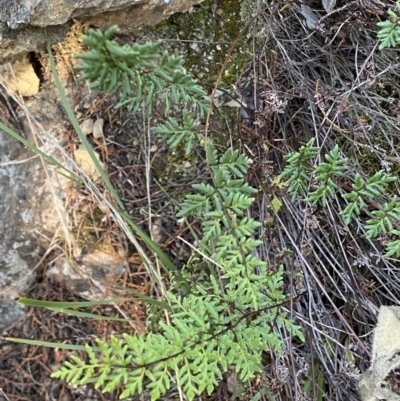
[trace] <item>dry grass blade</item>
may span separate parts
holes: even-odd
[[[376,321],[379,305],[397,303],[400,296],[399,262],[382,256],[385,238],[367,239],[361,222],[346,226],[338,212],[346,206],[339,198],[329,201],[326,207],[313,207],[300,200],[292,203],[283,190],[273,183],[273,178],[285,168],[282,155],[295,151],[313,137],[324,154],[338,144],[343,155],[349,158],[351,166],[337,194],[347,193],[356,172],[366,178],[381,170],[396,176],[399,170],[400,160],[398,152],[399,128],[398,96],[400,92],[399,77],[400,73],[396,51],[378,51],[371,16],[365,12],[361,3],[351,2],[325,15],[321,14],[314,30],[309,29],[297,4],[280,2],[267,5],[261,16],[266,36],[265,41],[244,73],[241,82],[256,106],[254,142],[251,148],[255,165],[262,172],[265,191],[264,197],[251,213],[266,224],[261,235],[266,239],[262,252],[272,269],[283,263],[288,271],[287,287],[292,296],[290,316],[303,323],[307,338],[306,346],[300,347],[288,337],[286,343],[287,354],[283,357],[274,355],[268,369],[269,375],[282,384],[274,395],[279,400],[325,399],[330,400],[358,400],[357,387],[361,372],[367,368],[370,355],[370,345],[367,339]],[[275,209],[271,200],[278,197],[283,204]],[[313,3],[308,5],[317,13],[321,6]],[[394,185],[389,196],[397,195],[399,189]],[[379,208],[387,199],[375,199]],[[371,217],[362,214],[362,222]],[[318,386],[321,375],[323,387]]]

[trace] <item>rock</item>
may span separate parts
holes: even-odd
[[[40,260],[39,255],[41,240],[47,235],[53,236],[58,226],[62,209],[55,200],[62,200],[62,189],[54,169],[48,168],[46,173],[39,157],[7,133],[0,129],[0,191],[1,195],[0,210],[0,256],[0,329],[3,329],[21,317],[23,313],[23,307],[15,303],[14,297],[24,294],[35,277],[35,269]],[[15,131],[20,131],[18,126],[13,123],[11,113],[7,113],[9,105],[0,101],[0,120]],[[46,108],[51,112],[51,101]],[[53,126],[55,132],[57,127],[56,122]]]
[[[93,129],[93,135],[95,139],[99,139],[103,137],[103,132],[104,120],[103,118],[99,118],[94,122]]]
[[[65,199],[66,178],[57,174],[56,169],[48,163],[42,163],[41,159],[6,132],[0,129],[0,241],[0,330],[4,330],[24,315],[24,307],[13,300],[24,295],[35,278],[35,268],[40,264],[40,248],[47,248],[54,235],[68,230],[69,218],[64,209]],[[0,65],[13,62],[17,67],[26,59],[26,52],[43,50],[47,43],[47,38],[53,43],[59,43],[78,18],[80,27],[84,24],[105,29],[114,24],[119,24],[122,33],[134,31],[145,25],[154,25],[176,12],[185,12],[203,0],[80,0],[72,2],[68,0],[0,0]],[[65,143],[66,128],[69,124],[60,112],[61,108],[58,93],[42,88],[35,96],[25,99],[25,106],[20,106],[19,116],[23,125],[22,129],[15,122],[10,105],[0,91],[0,121],[35,144],[29,126],[37,121],[40,125],[38,140],[43,151],[47,153],[54,148],[55,143]],[[126,262],[114,255],[96,254],[80,256],[87,270],[83,279],[68,274],[66,279],[77,294],[94,299],[102,298],[108,289],[93,292],[86,286],[110,277],[111,272],[115,278],[126,269]],[[22,95],[32,95],[37,92],[37,78],[34,85],[24,89]],[[67,260],[60,258],[58,268],[66,272],[71,270]],[[9,81],[8,70],[0,67],[0,78]],[[100,127],[96,136],[101,137]],[[21,86],[14,90],[21,92]],[[26,116],[29,109],[30,119]]]
[[[68,242],[64,229],[68,230],[71,224],[71,220],[64,207],[70,183],[67,177],[57,174],[55,167],[48,162],[44,162],[34,153],[5,131],[0,129],[0,308],[0,333],[25,315],[25,307],[15,302],[15,298],[26,295],[26,291],[35,279],[37,267],[40,263],[43,250],[48,248],[54,236],[62,237]],[[104,299],[108,296],[116,297],[109,285],[129,267],[126,259],[103,245],[102,249],[75,255],[81,270],[74,266],[65,257],[59,257],[51,270],[56,280],[61,282],[76,294],[87,299]],[[41,145],[41,149],[49,154],[59,154],[60,144],[66,140],[68,122],[60,112],[60,101],[56,89],[47,87],[39,92],[36,98],[27,99],[24,106],[18,114],[22,126],[15,123],[7,101],[0,96],[0,121],[14,131],[25,136],[31,143],[35,143],[34,136],[30,130],[30,122],[36,130],[36,139]],[[87,152],[83,149],[74,152],[77,161],[87,174],[94,178],[96,172],[87,156]]]
[[[26,96],[32,96],[37,94],[39,90],[39,86],[40,82],[28,57],[23,57],[20,61],[16,61],[12,66],[10,63],[0,67],[0,82],[6,85],[10,91],[17,95]]]
[[[67,32],[75,19],[87,25],[95,26],[104,30],[114,24],[118,24],[122,32],[132,32],[143,26],[155,25],[174,13],[189,11],[192,6],[204,0],[85,0],[76,1],[64,0],[0,0],[0,64],[15,61],[28,52],[43,50],[47,44],[47,36],[52,43],[59,43]]]
[[[12,63],[19,60],[29,52],[45,50],[46,44],[46,34],[45,30],[37,27],[28,26],[20,27],[17,31],[10,28],[5,24],[0,22],[0,65],[8,62]],[[49,38],[52,43],[56,43],[61,42],[71,26],[72,25],[68,23],[60,26],[49,26],[47,33]]]
[[[114,253],[109,253],[97,250],[79,257],[79,261],[69,260],[64,257],[57,259],[52,268],[48,270],[47,275],[54,278],[54,280],[59,282],[76,294],[85,299],[92,300],[103,300],[113,298],[118,298],[122,292],[115,289],[111,285],[122,273],[128,269],[128,264],[126,259]]]
[[[377,325],[374,330],[371,366],[364,374],[359,384],[359,390],[362,401],[376,401],[380,400],[395,401],[400,401],[400,395],[396,390],[398,387],[398,380],[396,373],[400,367],[400,306],[381,306],[379,312]]]
[[[24,316],[26,309],[24,305],[18,303],[13,299],[13,295],[19,295],[17,294],[5,293],[0,295],[0,331],[10,326]]]

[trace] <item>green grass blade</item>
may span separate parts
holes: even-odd
[[[55,83],[61,99],[61,101],[70,121],[77,133],[80,140],[88,152],[89,155],[95,165],[97,170],[117,204],[117,206],[113,206],[114,212],[118,213],[132,229],[136,235],[140,237],[145,242],[148,247],[158,258],[167,270],[178,275],[178,280],[184,288],[186,290],[188,290],[188,284],[184,282],[176,267],[168,257],[161,249],[137,224],[133,222],[125,208],[122,201],[114,188],[108,176],[95,155],[93,150],[86,136],[82,131],[67,98],[65,92],[58,75],[53,54],[52,54],[50,42],[49,40],[47,44],[47,49],[49,56],[50,64]],[[147,262],[143,260],[145,264]]]
[[[37,307],[42,307],[52,309],[68,309],[77,307],[78,308],[88,307],[100,305],[106,305],[110,304],[123,302],[136,300],[144,302],[166,309],[170,310],[169,306],[166,302],[158,301],[146,296],[140,295],[134,298],[118,298],[105,300],[87,301],[68,302],[48,301],[38,300],[21,297],[16,299],[17,302],[28,306]],[[124,289],[128,291],[131,289]]]
[[[69,103],[62,85],[58,75],[56,66],[53,54],[52,54],[50,42],[48,41],[47,45],[47,49],[49,56],[50,64],[55,83],[61,99],[61,101],[70,121],[74,128],[80,140],[84,146],[88,153],[101,177],[105,183],[108,189],[112,194],[120,209],[125,210],[123,203],[119,197],[111,182],[109,178],[96,156],[86,136],[82,131],[79,124]]]
[[[16,343],[18,343],[30,345],[43,346],[53,348],[65,349],[70,350],[79,350],[87,352],[86,351],[86,347],[81,345],[67,344],[54,342],[50,342],[41,340],[34,340],[22,338],[5,337],[4,340]],[[90,347],[95,351],[101,351],[101,347]]]
[[[87,312],[79,311],[74,310],[65,308],[47,308],[52,311],[66,314],[68,315],[88,318],[102,320],[116,321],[123,322],[139,322],[141,321],[129,319],[112,316],[100,315]]]
[[[0,128],[6,132],[11,136],[27,147],[31,150],[62,170],[66,171],[66,176],[76,182],[80,182],[80,179],[72,172],[51,156],[48,155],[24,138],[4,124],[5,123],[0,122]]]

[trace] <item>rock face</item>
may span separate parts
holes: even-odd
[[[60,42],[69,29],[73,19],[104,29],[114,24],[118,24],[122,32],[131,32],[143,26],[155,25],[173,13],[189,11],[192,6],[204,0],[79,0],[75,1],[67,0],[0,0],[0,64],[14,61],[27,52],[42,50],[46,45],[48,37],[52,43]]]
[[[40,159],[6,132],[0,129],[0,306],[0,330],[4,329],[24,315],[24,308],[14,301],[15,297],[23,295],[35,276],[35,268],[40,261],[41,236],[51,240],[60,227],[60,223],[65,217],[63,206],[65,195],[54,168],[46,170]],[[176,12],[185,12],[203,0],[5,0],[0,0],[0,64],[21,60],[27,52],[40,51],[46,46],[48,37],[52,43],[60,42],[68,31],[74,20],[78,19],[81,23],[105,29],[114,24],[119,24],[121,32],[132,32],[143,26],[154,25]],[[41,91],[33,100],[38,108],[31,115],[41,123],[44,131],[50,134],[47,138],[40,138],[42,150],[51,144],[60,133],[64,132],[68,123],[60,118],[59,99],[42,96]],[[26,137],[30,140],[29,128],[22,129],[16,125],[11,106],[4,96],[0,86],[0,121],[21,134],[25,132]],[[40,114],[49,117],[47,126],[43,122],[46,118],[40,118]],[[19,114],[21,121],[27,121],[26,115]],[[25,100],[25,106],[29,109],[30,100]],[[108,266],[104,266],[104,273],[107,277]],[[123,263],[117,266],[123,271]],[[88,291],[83,288],[81,296]],[[61,263],[61,271],[66,267]],[[73,277],[74,282],[81,282]],[[115,269],[115,264],[110,262]]]
[[[36,277],[36,269],[40,264],[40,256],[51,247],[51,240],[65,239],[64,230],[70,230],[74,225],[65,207],[71,183],[67,178],[57,173],[55,166],[41,159],[34,153],[5,131],[0,128],[0,296],[0,332],[24,315],[24,306],[14,301],[16,297],[25,295],[26,291]],[[68,120],[60,111],[62,106],[57,91],[50,85],[46,85],[35,98],[27,98],[24,103],[24,108],[17,113],[22,126],[16,124],[7,102],[0,97],[0,121],[17,133],[24,132],[24,136],[31,143],[40,142],[42,150],[56,157],[67,167],[68,163],[57,151],[65,141]],[[64,257],[58,258],[47,274],[53,276],[54,280],[62,283],[75,294],[87,299],[105,299],[115,294],[102,283],[112,283],[127,267],[126,260],[108,250],[108,253],[96,251],[76,255],[81,267],[71,263]]]
[[[399,355],[400,339],[399,333],[400,327],[400,306],[381,306],[379,312],[377,325],[374,330],[371,364],[369,369],[365,371],[359,385],[359,389],[362,401],[377,401],[381,400],[400,401],[400,394],[394,389],[398,379],[396,378],[395,373],[400,368],[400,353]]]
[[[54,169],[50,169],[46,172],[40,159],[9,134],[0,129],[0,218],[1,222],[0,231],[0,329],[6,327],[22,316],[24,308],[14,302],[14,298],[24,293],[36,275],[35,268],[40,260],[39,255],[41,242],[40,236],[53,235],[59,224],[59,215],[54,202],[55,198],[62,199],[63,195],[57,192],[57,179],[54,173]],[[17,132],[21,130],[15,124],[6,101],[0,101],[0,121]]]

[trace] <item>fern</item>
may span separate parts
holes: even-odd
[[[194,145],[196,124],[189,111],[196,109],[200,117],[204,116],[209,104],[205,97],[206,93],[185,70],[182,63],[182,57],[160,53],[161,42],[148,42],[144,44],[137,44],[120,46],[112,38],[118,29],[118,26],[112,26],[104,33],[99,30],[89,29],[88,35],[83,35],[82,41],[92,48],[88,53],[77,55],[83,62],[76,68],[83,72],[81,80],[88,79],[93,87],[114,94],[118,94],[120,99],[115,108],[126,107],[134,113],[143,107],[148,115],[152,115],[153,109],[157,101],[162,102],[167,117],[173,104],[181,106],[182,111],[183,127],[173,118],[169,118],[166,123],[156,128],[155,131],[161,135],[168,136],[168,144],[174,148],[184,142],[186,154],[190,153]]]
[[[113,94],[119,94],[120,100],[116,107],[126,106],[129,110],[137,111],[144,103],[150,115],[159,94],[165,105],[168,113],[171,108],[171,104],[182,104],[185,109],[193,105],[197,105],[202,116],[208,108],[208,101],[204,99],[205,92],[185,71],[182,65],[182,57],[177,57],[166,53],[160,54],[161,42],[148,42],[144,44],[139,44],[119,46],[112,38],[118,29],[118,26],[112,26],[104,33],[99,30],[89,29],[89,35],[82,35],[82,41],[93,49],[89,52],[76,56],[84,61],[77,69],[83,71],[82,80],[87,79],[92,83],[92,87],[106,91]]]
[[[385,234],[393,231],[393,222],[400,222],[400,202],[397,201],[397,197],[395,197],[388,203],[386,202],[381,210],[376,210],[372,212],[375,218],[373,219],[367,220],[365,227],[367,231],[367,238],[372,238],[377,236],[381,233]]]
[[[175,148],[181,144],[181,143],[185,143],[185,151],[187,155],[191,152],[195,139],[195,135],[196,125],[194,120],[190,114],[185,110],[183,110],[183,118],[184,126],[180,127],[179,123],[175,119],[171,117],[167,120],[165,124],[161,124],[157,127],[153,128],[152,130],[162,136],[167,138],[167,143],[171,148]]]
[[[306,201],[310,202],[315,205],[320,199],[325,207],[328,198],[334,198],[338,186],[334,180],[335,177],[340,177],[344,175],[344,171],[348,170],[347,163],[347,158],[341,158],[338,144],[324,157],[326,161],[319,164],[314,170],[315,178],[318,184],[318,188],[314,191],[308,194]]]
[[[262,370],[261,353],[271,351],[282,352],[282,338],[271,328],[274,321],[303,340],[301,330],[281,312],[278,305],[286,300],[283,290],[283,268],[273,272],[268,272],[266,263],[256,256],[262,241],[256,238],[260,223],[246,215],[258,190],[245,182],[250,159],[229,147],[221,156],[209,140],[206,152],[210,174],[210,181],[193,184],[193,193],[187,195],[177,216],[201,219],[201,234],[198,241],[198,253],[190,262],[195,267],[185,275],[193,284],[190,292],[183,297],[168,291],[167,296],[171,309],[169,325],[160,320],[157,331],[146,335],[123,335],[119,338],[112,336],[109,341],[97,340],[97,347],[86,345],[88,362],[73,355],[70,361],[52,375],[78,385],[93,383],[104,392],[112,391],[122,384],[121,399],[139,394],[147,387],[152,400],[157,400],[177,383],[190,401],[205,392],[212,393],[229,366],[233,366],[243,382],[251,379]],[[84,61],[81,70],[97,87],[121,95],[118,107],[125,106],[135,111],[144,104],[150,114],[157,96],[164,102],[168,111],[173,103],[183,105],[183,128],[172,117],[165,124],[155,129],[173,148],[184,143],[186,154],[190,152],[198,139],[195,134],[196,124],[192,112],[195,106],[204,114],[207,102],[203,101],[204,92],[181,67],[181,59],[166,54],[159,56],[160,43],[119,47],[111,38],[117,28],[113,27],[104,33],[91,30],[84,41],[94,49],[81,57]],[[311,141],[304,149],[303,154],[298,160],[301,169],[316,154]]]
[[[218,162],[214,161],[214,163],[210,164],[215,176],[215,172],[220,171],[225,177],[229,177],[230,174],[233,174],[238,177],[242,178],[246,174],[248,167],[248,160],[246,156],[239,153],[239,150],[233,150],[232,148],[228,148],[226,152],[222,155]],[[209,150],[209,154],[214,152],[214,148],[211,142],[211,147]]]
[[[308,188],[311,178],[312,167],[309,163],[309,161],[315,158],[319,151],[319,147],[313,147],[314,139],[313,137],[305,146],[300,147],[299,151],[290,153],[284,157],[288,164],[280,175],[281,179],[289,177],[286,182],[288,186],[288,191],[291,196],[292,203],[297,197],[303,196],[308,192]]]
[[[376,23],[381,28],[377,35],[377,36],[380,41],[379,49],[383,49],[389,47],[393,47],[397,46],[400,42],[400,2],[396,2],[396,12],[392,10],[388,9],[388,15],[389,19]]]
[[[313,170],[308,164],[312,164],[313,159],[319,152],[319,148],[311,148],[311,141],[304,147],[300,148],[299,152],[290,153],[285,158],[289,163],[279,178],[290,177],[286,182],[289,192],[292,196],[292,201],[301,194],[306,194],[305,201],[314,204],[321,201],[323,206],[327,205],[328,200],[338,198],[339,185],[337,179],[344,177],[347,166],[347,158],[341,158],[338,145],[325,156],[325,162],[318,164]],[[385,202],[383,206],[378,210],[369,211],[367,202],[386,194],[389,184],[398,178],[389,176],[380,171],[365,180],[357,173],[352,184],[352,191],[340,196],[348,201],[346,207],[339,212],[347,226],[360,216],[361,212],[371,213],[373,218],[366,221],[364,225],[367,238],[374,238],[381,234],[390,234],[396,238],[387,245],[385,256],[389,257],[394,255],[400,257],[400,232],[395,228],[400,222],[400,204],[395,196],[390,202]],[[313,192],[306,192],[307,187],[317,187]]]
[[[303,340],[303,335],[297,326],[287,320],[286,315],[279,312],[275,305],[285,299],[282,292],[283,278],[282,267],[278,272],[268,273],[266,263],[252,254],[262,242],[252,237],[261,224],[243,214],[253,200],[249,196],[257,190],[246,185],[244,191],[239,190],[244,182],[235,175],[244,176],[248,159],[244,156],[238,157],[238,153],[227,150],[219,159],[224,164],[214,164],[213,174],[227,182],[235,182],[235,192],[224,191],[205,183],[193,185],[200,193],[188,195],[179,216],[200,216],[204,219],[202,224],[203,234],[200,244],[200,255],[205,257],[204,263],[213,271],[214,265],[209,260],[214,260],[220,270],[221,279],[226,280],[224,290],[212,273],[206,281],[211,284],[211,289],[206,289],[201,284],[194,286],[191,293],[184,298],[168,293],[172,309],[171,325],[160,323],[161,333],[144,336],[124,334],[123,339],[112,337],[109,343],[97,340],[102,352],[95,352],[92,347],[86,346],[89,357],[89,364],[76,357],[53,375],[76,384],[94,382],[105,391],[112,391],[122,382],[125,388],[120,398],[142,393],[144,387],[150,390],[151,399],[156,400],[171,387],[170,375],[174,375],[177,382],[190,400],[204,392],[212,393],[229,366],[234,366],[243,382],[251,379],[262,370],[260,353],[269,351],[271,346],[278,352],[282,351],[281,340],[268,324],[275,319],[293,333]],[[213,145],[209,144],[208,154],[215,154]],[[217,204],[223,204],[226,212],[218,209]],[[194,198],[197,204],[194,208]]]
[[[312,146],[315,139],[311,139],[306,145],[301,147],[298,152],[290,153],[284,157],[288,164],[280,175],[280,179],[287,177],[286,183],[292,201],[301,196],[307,196],[305,200],[313,204],[322,201],[323,206],[325,206],[328,198],[334,198],[338,187],[334,180],[335,177],[341,177],[347,169],[347,159],[340,156],[339,146],[337,146],[325,155],[325,162],[320,163],[317,167],[313,168],[310,162],[316,157],[320,150],[319,148]],[[314,192],[309,192],[309,187],[314,174],[317,184],[317,188]]]
[[[352,185],[353,191],[343,195],[343,198],[349,200],[349,202],[344,210],[339,213],[344,217],[346,224],[350,224],[353,220],[359,216],[362,210],[367,208],[367,205],[364,199],[366,198],[373,199],[378,196],[382,196],[386,192],[388,184],[396,180],[396,178],[385,175],[383,172],[377,172],[365,182],[357,172],[356,176]]]
[[[277,312],[273,305],[275,301],[283,298],[281,291],[283,270],[279,271],[272,280],[263,267],[260,275],[252,274],[240,281],[240,295],[237,288],[227,286],[226,294],[222,294],[219,283],[210,275],[213,290],[213,294],[205,294],[201,287],[196,287],[190,295],[184,298],[168,293],[174,312],[171,316],[172,325],[167,325],[161,322],[162,333],[143,336],[125,334],[120,339],[112,336],[109,343],[96,339],[102,352],[95,351],[90,345],[86,347],[90,362],[86,362],[75,356],[71,357],[73,363],[68,362],[51,376],[79,385],[95,382],[95,388],[102,388],[103,392],[114,391],[122,382],[125,388],[120,398],[142,393],[145,386],[150,392],[151,399],[156,400],[172,386],[170,377],[172,373],[190,400],[206,391],[211,394],[230,365],[234,365],[242,381],[252,379],[256,373],[261,371],[261,352],[269,350],[269,344],[274,344],[274,349],[281,351],[281,341],[267,324],[276,317]],[[254,323],[248,323],[247,319],[252,317],[252,312],[239,310],[231,314],[225,314],[230,303],[241,306],[254,306],[266,308],[254,315]],[[302,334],[297,327],[287,322],[286,327],[302,338]],[[278,313],[279,322],[287,321],[285,316]],[[268,288],[270,297],[261,294]]]
[[[388,244],[387,245],[386,249],[387,251],[385,255],[386,257],[390,257],[394,255],[398,258],[400,258],[400,230],[394,229],[392,229],[390,233],[399,239],[392,241]]]

